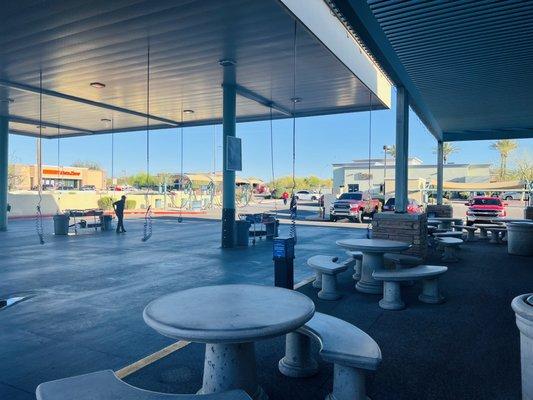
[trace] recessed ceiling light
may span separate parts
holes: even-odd
[[[294,97],[290,99],[292,100],[291,101],[294,103],[298,103],[302,101],[303,100],[299,97]]]
[[[46,129],[46,126],[40,125],[36,125],[36,128],[39,129]]]
[[[2,98],[4,99],[0,99],[0,103],[14,103],[14,99],[10,98]]]
[[[183,110],[183,113],[186,114],[193,114],[194,112],[195,111],[191,109],[190,109]]]
[[[101,121],[102,122],[106,123],[111,122],[111,119],[106,118],[102,118]]]
[[[107,86],[103,83],[99,82],[91,82],[90,85],[91,87],[99,89],[105,88]]]

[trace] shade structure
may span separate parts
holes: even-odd
[[[504,1],[482,0],[453,1],[335,0],[328,0],[350,29],[363,38],[366,45],[397,86],[405,86],[411,96],[412,106],[437,139],[445,141],[533,137],[533,67],[533,43],[530,38],[533,27],[533,1]]]
[[[390,83],[352,38],[333,49],[324,35],[314,35],[318,22],[306,20],[301,9],[292,7],[296,1],[256,0],[177,0],[68,1],[52,0],[41,4],[23,0],[3,4],[0,13],[0,86],[0,114],[10,116],[12,133],[39,135],[40,71],[43,77],[42,135],[50,138],[59,135],[66,136],[111,132],[110,119],[115,132],[145,129],[147,108],[147,50],[150,46],[150,128],[155,129],[183,125],[202,125],[222,122],[222,69],[218,62],[223,59],[233,59],[237,64],[237,83],[240,89],[237,105],[237,121],[251,121],[269,118],[272,104],[274,118],[288,117],[292,112],[294,94],[300,98],[295,114],[303,116],[387,108],[390,104]],[[330,24],[329,32],[345,32],[341,23],[329,13],[329,17],[322,18],[321,25]],[[322,0],[310,0],[305,7],[318,15],[326,15]],[[296,32],[296,58],[294,54],[294,20],[298,21]],[[182,114],[185,109],[195,113]]]

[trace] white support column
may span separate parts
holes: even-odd
[[[407,210],[408,198],[408,147],[409,143],[408,139],[409,133],[409,99],[408,92],[402,87],[397,87],[396,116],[396,147],[395,170],[395,212],[404,214]]]
[[[0,117],[0,231],[7,231],[7,206],[8,184],[8,123],[9,121],[7,117]]]
[[[443,200],[443,167],[444,163],[443,150],[443,142],[438,140],[437,155],[437,204],[442,206]]]

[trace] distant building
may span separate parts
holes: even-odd
[[[376,193],[381,192],[383,183],[386,182],[386,192],[389,193],[394,190],[395,168],[395,158],[387,158],[385,166],[385,159],[379,159],[364,159],[354,160],[348,163],[339,163],[333,164],[333,190],[335,194],[344,192],[362,190],[362,191],[371,190]],[[490,164],[459,164],[449,163],[444,165],[444,181],[448,182],[469,183],[479,183],[490,182]],[[414,157],[408,159],[408,176],[410,181],[423,182],[430,182],[436,180],[437,170],[437,165],[433,164],[424,165],[421,159]]]
[[[63,166],[60,167],[44,165],[42,168],[42,183],[45,188],[56,188],[60,187],[65,189],[69,188],[78,189],[86,185],[94,185],[96,189],[104,189],[106,186],[106,176],[105,171],[86,168]],[[9,166],[10,186],[12,190],[31,190],[37,188],[38,184],[38,169],[37,165],[14,164]]]

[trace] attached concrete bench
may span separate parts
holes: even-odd
[[[468,242],[471,242],[475,240],[475,232],[476,232],[478,228],[475,226],[468,226],[464,225],[466,226],[461,226],[462,229],[467,232],[467,235],[465,240]]]
[[[320,343],[321,349],[319,354],[323,360],[334,364],[333,391],[325,398],[333,400],[367,400],[365,385],[365,371],[375,371],[381,363],[381,351],[377,343],[367,334],[352,324],[332,316],[316,312],[311,320],[295,332],[287,335],[286,340],[286,356],[279,361],[279,369],[282,374],[291,377],[306,377],[314,375],[318,370],[317,364],[312,355],[310,338],[314,338]]]
[[[112,370],[106,370],[97,372],[61,379],[40,384],[36,390],[36,396],[37,400],[252,400],[244,391],[236,390],[220,393],[206,395],[186,394],[174,394],[160,393],[137,388],[126,383],[119,379]]]
[[[363,253],[360,251],[346,251],[347,255],[355,260],[354,269],[354,273],[352,277],[355,281],[359,281],[361,278],[362,261],[363,257]]]
[[[447,231],[443,232],[439,232],[433,233],[434,238],[452,237],[461,239],[463,235],[462,232],[463,231]]]
[[[314,269],[318,280],[320,276],[321,284],[321,289],[318,293],[318,298],[326,300],[338,300],[341,296],[337,290],[337,274],[346,270],[352,264],[348,262],[339,263],[337,257],[325,255],[317,255],[308,259],[307,263],[310,268]],[[355,263],[355,259],[351,262]]]
[[[449,262],[456,262],[459,260],[456,255],[456,249],[465,242],[461,239],[450,237],[444,237],[442,238],[438,238],[439,244],[443,248],[444,252],[442,259],[442,261]]]
[[[504,226],[494,226],[496,227],[487,228],[487,229],[491,234],[490,243],[493,243],[498,244],[502,243],[504,239],[507,232],[507,228]]]
[[[375,280],[383,281],[384,286],[383,291],[383,298],[379,302],[379,306],[384,309],[391,310],[400,310],[405,308],[405,304],[401,298],[401,282],[413,280],[422,280],[423,284],[422,292],[419,296],[419,300],[425,303],[436,304],[442,303],[444,299],[440,294],[438,287],[438,277],[447,271],[447,267],[443,266],[420,265],[414,268],[399,270],[388,270],[374,271],[373,276]]]
[[[501,225],[493,224],[475,224],[474,226],[480,230],[480,238],[487,239],[488,237],[488,231],[490,231],[490,228],[499,226]]]

